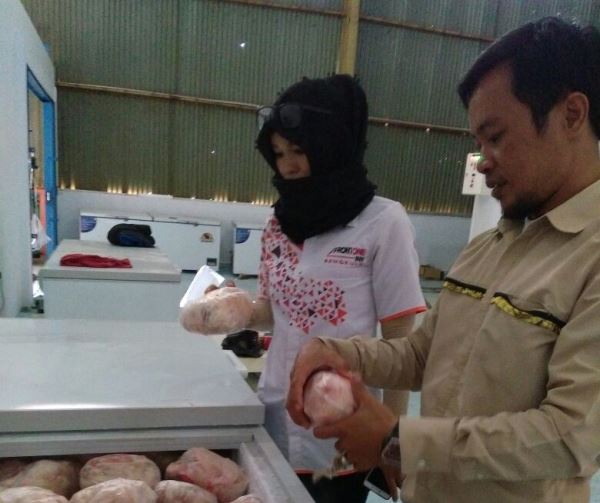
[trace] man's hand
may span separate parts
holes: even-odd
[[[287,409],[293,421],[297,424],[306,428],[309,428],[311,424],[310,419],[304,414],[304,389],[306,382],[311,375],[318,370],[331,369],[336,371],[343,376],[350,377],[348,366],[344,359],[334,351],[325,346],[319,339],[312,339],[300,350],[296,358],[290,377],[290,386],[287,399]]]
[[[355,376],[351,376],[353,394],[358,407],[352,415],[333,424],[315,428],[314,435],[318,438],[339,438],[335,445],[338,452],[343,453],[356,469],[360,471],[369,469],[381,463],[381,453],[382,443],[399,419],[384,405],[371,395],[362,382]]]
[[[389,492],[390,496],[391,496],[393,501],[397,501],[399,496],[398,490],[401,489],[404,478],[399,469],[381,463],[380,467],[384,474]]]

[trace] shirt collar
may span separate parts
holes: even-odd
[[[497,228],[501,235],[507,234],[511,231],[517,231],[517,233],[520,233],[524,225],[524,220],[516,219],[501,218],[498,223]]]
[[[591,223],[600,217],[600,179],[581,191],[577,194],[566,201],[562,204],[551,210],[545,215],[551,224],[558,230],[563,232],[574,233],[580,232]]]
[[[361,217],[364,213],[365,208],[353,219],[345,224],[343,227],[348,227],[353,228],[359,225],[360,221],[361,221]]]
[[[345,224],[345,227],[350,227],[352,228],[357,226],[359,221],[360,215],[359,213],[359,215],[349,222]]]
[[[539,218],[541,219],[546,218],[556,229],[562,232],[573,233],[581,232],[585,227],[600,216],[600,179],[581,191],[577,194]],[[521,232],[524,226],[524,220],[520,220],[501,218],[498,224],[498,231],[503,235],[512,231]]]

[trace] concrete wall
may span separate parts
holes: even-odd
[[[0,316],[16,316],[21,307],[30,305],[32,301],[30,222],[29,214],[30,210],[28,179],[27,68],[29,68],[50,97],[56,102],[55,74],[52,63],[20,0],[2,0],[0,19],[0,233],[0,272],[2,276],[1,295],[3,302],[0,308]]]
[[[194,217],[220,221],[222,225],[220,262],[224,264],[232,263],[233,222],[254,223],[263,224],[272,210],[270,207],[253,205],[245,203],[225,203],[202,200],[181,199],[166,196],[113,194],[101,192],[69,190],[60,190],[58,197],[58,231],[59,239],[79,239],[79,214],[81,210],[118,212],[122,214],[137,214],[146,212],[164,215]],[[421,263],[433,265],[446,271],[467,242],[469,234],[470,218],[411,214],[410,218],[415,228],[418,250]]]

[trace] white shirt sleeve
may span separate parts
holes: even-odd
[[[381,215],[380,226],[377,233],[377,245],[372,267],[372,276],[373,292],[379,322],[402,316],[418,313],[426,310],[426,306],[421,289],[418,275],[419,263],[418,256],[415,246],[415,234],[414,229],[404,208],[399,202],[388,206]]]

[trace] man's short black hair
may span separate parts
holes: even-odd
[[[530,108],[535,125],[540,130],[545,126],[548,114],[552,108],[571,92],[581,92],[587,96],[590,106],[589,116],[594,133],[600,138],[600,33],[592,26],[584,28],[556,17],[547,17],[534,22],[530,22],[506,34],[489,46],[478,58],[458,86],[458,92],[463,103],[467,107],[482,78],[490,71],[502,64],[508,64],[512,71],[512,89],[516,98]]]

